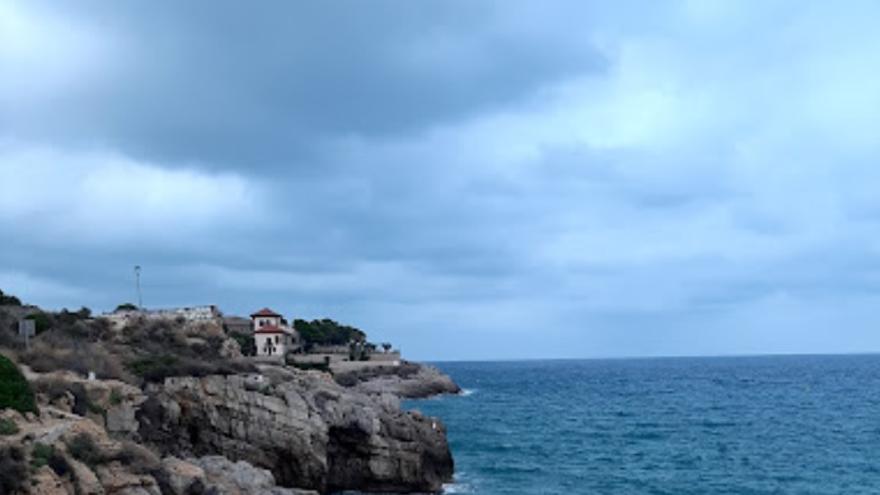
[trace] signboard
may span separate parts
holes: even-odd
[[[35,321],[29,319],[19,320],[19,336],[26,337],[31,337],[35,336]]]
[[[19,321],[19,334],[24,340],[26,349],[30,349],[29,345],[29,341],[31,337],[35,336],[35,321],[28,319],[24,319]]]

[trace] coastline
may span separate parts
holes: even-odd
[[[403,399],[461,392],[457,384],[434,367],[403,360],[349,361],[323,371],[244,357],[227,329],[218,323],[134,318],[117,327],[86,314],[46,313],[33,306],[23,310],[48,316],[51,326],[35,337],[28,350],[8,335],[3,351],[29,388],[40,412],[1,411],[0,417],[16,435],[0,436],[0,447],[24,459],[34,459],[47,449],[56,453],[56,470],[43,461],[32,477],[33,493],[56,495],[109,492],[136,495],[188,495],[214,488],[219,494],[268,495],[324,494],[345,491],[395,493],[438,493],[454,476],[454,463],[442,420],[400,408]],[[16,318],[0,308],[0,323]]]

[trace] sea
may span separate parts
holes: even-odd
[[[453,377],[466,391],[461,395],[406,402],[404,406],[443,419],[456,465],[455,481],[447,486],[445,492],[487,495],[516,494],[880,494],[880,355],[848,355],[521,361],[513,362],[442,362],[433,364]]]

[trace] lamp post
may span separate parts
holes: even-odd
[[[138,300],[138,309],[142,311],[143,310],[141,289],[140,284],[140,279],[141,265],[135,265],[134,269],[135,275],[137,302]]]

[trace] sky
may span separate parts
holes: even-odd
[[[292,318],[331,318],[360,327],[376,342],[392,341],[410,358],[432,360],[863,352],[880,352],[880,99],[880,5],[870,1],[434,1],[96,2],[0,0],[0,289],[49,309],[89,307],[98,313],[135,299],[133,266],[142,266],[143,303],[149,308],[217,304],[225,313],[245,315],[266,305]]]

